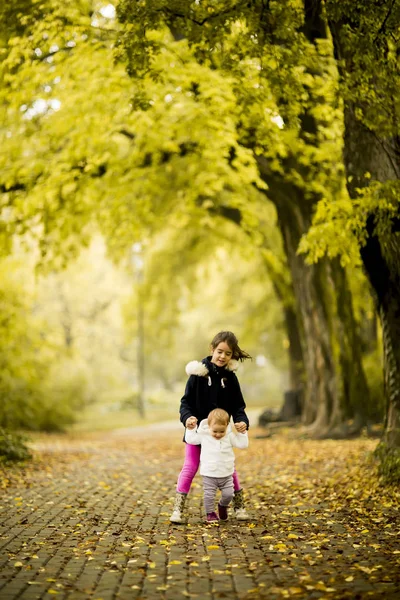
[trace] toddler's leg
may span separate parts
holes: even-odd
[[[204,507],[207,516],[207,520],[219,520],[215,512],[215,498],[216,492],[218,488],[218,478],[203,476]],[[209,518],[210,515],[215,515],[215,518]]]
[[[234,488],[232,475],[228,477],[219,479],[219,487],[221,491],[221,498],[218,504],[218,511],[219,517],[221,521],[226,521],[228,518],[228,512],[227,508],[232,500],[234,493]]]
[[[188,494],[194,477],[196,474],[199,467],[200,459],[201,446],[197,445],[185,444],[185,457],[184,464],[180,473],[178,477],[177,488],[177,492],[180,493]]]
[[[219,481],[221,493],[221,498],[219,504],[222,506],[227,507],[231,502],[234,495],[234,487],[232,477],[225,478],[220,478]]]

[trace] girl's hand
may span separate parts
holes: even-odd
[[[239,433],[243,433],[246,432],[247,428],[247,426],[245,422],[239,422],[234,424],[236,429]]]
[[[197,418],[193,416],[191,416],[186,420],[186,424],[185,425],[187,429],[193,429],[196,427],[197,423]]]

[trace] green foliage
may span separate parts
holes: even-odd
[[[3,103],[3,119],[1,128],[0,179],[2,222],[1,236],[4,250],[8,249],[6,242],[11,236],[28,234],[38,240],[43,262],[57,266],[64,264],[69,257],[74,256],[90,236],[94,213],[101,219],[105,218],[100,209],[101,200],[109,196],[108,187],[110,181],[121,181],[112,169],[126,150],[126,139],[121,131],[126,127],[126,116],[129,112],[130,84],[122,66],[115,67],[113,59],[113,32],[107,26],[94,27],[95,2],[48,2],[41,5],[43,13],[40,19],[15,16],[25,21],[23,35],[10,39],[4,50],[5,58],[0,67],[0,98]],[[122,192],[115,184],[112,197],[117,200]],[[98,186],[96,181],[105,174],[106,186]]]
[[[0,390],[2,401],[0,405],[0,426],[11,430],[22,429],[54,431],[63,428],[74,420],[74,409],[83,403],[82,397],[85,392],[84,382],[77,371],[77,364],[66,360],[67,353],[54,339],[53,334],[45,320],[32,315],[32,308],[37,300],[29,284],[29,269],[10,258],[0,263],[0,352],[1,359],[0,370]]]
[[[400,449],[396,448],[388,447],[385,443],[381,442],[375,450],[375,455],[379,461],[378,471],[384,482],[389,485],[398,486],[400,483]]]
[[[368,129],[376,132],[382,137],[390,137],[399,133],[400,100],[400,71],[398,67],[398,59],[400,47],[399,31],[400,15],[400,5],[395,2],[371,2],[347,0],[326,0],[327,16],[334,30],[339,32],[337,42],[339,58],[344,53],[351,57],[349,64],[339,63],[341,78],[341,93],[345,103],[355,107],[354,117],[363,122]]]
[[[31,454],[26,444],[27,439],[19,434],[8,432],[4,428],[0,427],[0,463],[17,462],[25,461],[31,458]]]
[[[372,181],[368,186],[358,190],[358,198],[351,201],[343,190],[342,198],[333,202],[322,201],[318,204],[312,225],[306,235],[302,238],[298,252],[307,253],[307,259],[310,263],[315,262],[325,255],[331,258],[339,256],[343,266],[361,264],[359,249],[367,242],[367,233],[366,226],[368,217],[374,216],[374,234],[378,236],[387,259],[390,260],[391,253],[388,247],[393,230],[394,221],[398,218],[400,198],[400,180],[383,182]],[[368,172],[364,177],[369,180]]]
[[[0,407],[0,426],[14,429],[25,423],[34,422],[34,415],[37,407],[40,402],[40,390],[41,384],[48,371],[49,347],[43,344],[39,325],[32,320],[29,315],[30,301],[27,291],[21,284],[18,277],[20,272],[7,261],[3,261],[0,265],[0,354],[1,358],[0,373],[0,393],[2,400]]]

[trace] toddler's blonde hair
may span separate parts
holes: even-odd
[[[225,410],[218,408],[211,411],[208,416],[208,425],[211,425],[212,421],[219,424],[223,424],[227,426],[229,424],[230,416]]]

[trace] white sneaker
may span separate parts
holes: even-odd
[[[171,515],[169,520],[174,523],[183,523],[184,521],[184,519],[182,517],[181,511],[175,509]]]
[[[237,519],[240,520],[250,520],[250,517],[245,508],[239,508],[234,511]]]

